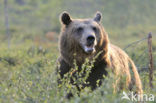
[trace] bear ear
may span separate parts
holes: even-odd
[[[101,21],[102,15],[98,10],[95,15],[94,20],[95,21],[99,23]]]
[[[66,25],[69,25],[72,21],[69,14],[65,11],[61,14],[61,22]]]

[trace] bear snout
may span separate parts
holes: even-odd
[[[93,35],[89,35],[87,38],[87,46],[90,46],[94,44],[95,38]]]

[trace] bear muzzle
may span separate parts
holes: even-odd
[[[90,35],[87,37],[86,44],[84,47],[84,50],[85,52],[91,54],[89,53],[94,53],[95,51],[96,39],[93,35]]]
[[[85,52],[91,54],[89,53],[94,53],[95,51],[95,47],[93,46],[84,46],[84,50]]]
[[[89,35],[87,38],[87,46],[90,46],[94,44],[95,38],[93,35]]]

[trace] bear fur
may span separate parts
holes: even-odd
[[[73,69],[74,67],[74,59],[80,69],[83,63],[84,63],[86,58],[89,58],[90,60],[101,51],[100,55],[97,58],[87,80],[89,82],[89,86],[93,89],[95,89],[97,80],[102,79],[103,79],[103,75],[107,75],[108,72],[107,72],[106,68],[111,68],[114,74],[118,76],[122,75],[126,75],[126,86],[130,89],[135,84],[138,93],[142,93],[142,86],[140,78],[138,72],[134,63],[130,58],[123,50],[109,42],[108,35],[105,31],[105,30],[101,23],[102,14],[99,12],[97,12],[94,18],[84,19],[72,19],[69,14],[70,13],[64,12],[61,15],[61,20],[62,26],[59,41],[59,46],[60,56],[58,59],[58,61],[60,65],[58,68],[61,78],[63,78],[64,74],[68,73],[72,67]],[[130,71],[132,69],[133,75],[134,76],[131,76]],[[78,54],[75,57],[74,54]],[[129,63],[131,66],[131,68],[130,70],[130,68]],[[132,82],[135,81],[135,83]]]

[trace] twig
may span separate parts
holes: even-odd
[[[149,56],[149,83],[151,90],[153,87],[153,83],[152,85],[153,79],[153,62],[152,49],[152,34],[151,31],[148,35],[148,42]]]

